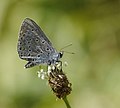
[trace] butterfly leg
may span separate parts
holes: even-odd
[[[30,68],[38,64],[35,64],[37,63],[31,62],[29,61],[25,66],[25,68]]]
[[[62,61],[57,61],[56,64],[60,64],[61,67],[62,65]]]

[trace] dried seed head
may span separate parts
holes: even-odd
[[[61,99],[62,98],[63,98],[71,93],[72,89],[71,87],[71,83],[69,83],[69,82],[66,75],[64,73],[62,69],[62,67],[61,63],[59,63],[53,66],[52,67],[50,73],[48,75],[48,80],[49,84],[53,91],[56,96]]]

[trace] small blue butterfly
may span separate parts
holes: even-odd
[[[55,48],[52,45],[52,44],[41,29],[34,21],[29,18],[26,18],[23,22],[20,30],[18,42],[17,46],[17,50],[20,58],[25,60],[29,62],[25,65],[25,68],[30,68],[37,65],[45,64],[49,65],[54,64],[59,61],[60,57],[61,59],[63,55],[63,51],[59,52],[57,52]]]

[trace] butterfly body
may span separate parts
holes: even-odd
[[[24,66],[27,68],[34,67],[32,66],[43,64],[48,64],[46,65],[54,64],[62,57],[63,53],[64,52],[57,52],[55,48],[53,48],[52,44],[41,29],[34,21],[29,18],[26,18],[23,22],[20,30],[18,42],[17,49],[19,56],[22,59],[28,61],[28,63]]]

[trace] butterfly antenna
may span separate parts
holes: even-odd
[[[66,48],[72,45],[72,43],[69,44],[59,50],[61,51]],[[62,51],[70,54],[74,54],[76,53],[66,51]]]
[[[60,49],[60,51],[72,45],[72,43],[69,44],[64,47]]]
[[[76,54],[73,52],[63,51],[66,53],[72,54]]]

